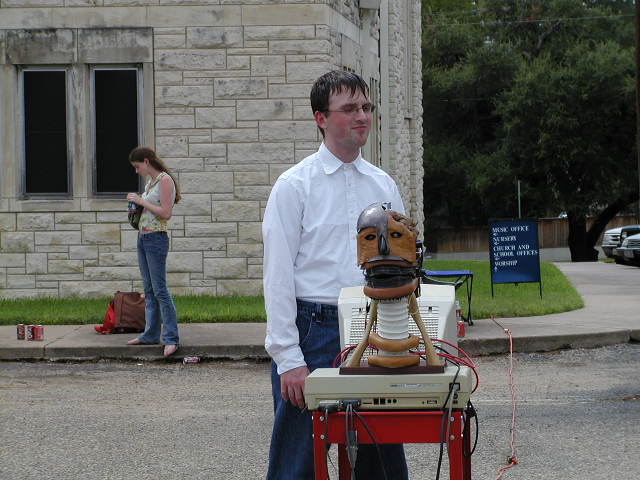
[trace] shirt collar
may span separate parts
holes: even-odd
[[[324,171],[328,175],[333,173],[339,169],[345,163],[338,158],[327,148],[323,142],[319,148],[320,158]],[[366,165],[360,151],[358,157],[351,163],[360,173],[367,174]]]

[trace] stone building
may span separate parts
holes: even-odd
[[[135,246],[137,232],[127,224],[125,194],[142,186],[127,161],[127,154],[137,143],[154,147],[178,176],[183,195],[170,222],[171,250],[168,265],[170,286],[175,294],[261,294],[262,254],[260,223],[270,189],[280,173],[318,148],[321,139],[309,107],[309,91],[314,78],[333,68],[359,72],[371,86],[371,99],[380,106],[364,156],[396,178],[409,214],[422,225],[422,133],[420,41],[420,0],[0,0],[0,299],[36,296],[107,296],[118,290],[141,289]]]

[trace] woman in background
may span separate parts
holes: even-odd
[[[164,358],[173,355],[178,349],[179,339],[176,308],[167,286],[166,273],[166,263],[169,247],[169,241],[167,233],[167,222],[171,217],[174,204],[180,201],[179,187],[174,176],[152,149],[145,147],[137,147],[129,154],[129,161],[139,176],[148,177],[144,192],[141,197],[136,193],[128,193],[127,200],[136,203],[144,208],[139,225],[139,233],[137,243],[138,261],[144,285],[145,299],[145,314],[146,324],[144,332],[135,339],[128,341],[128,345],[151,344],[159,343],[162,329],[162,339],[164,346]]]

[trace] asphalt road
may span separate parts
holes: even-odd
[[[22,363],[0,362],[0,479],[22,480],[136,479],[264,479],[272,415],[267,363],[216,362],[193,365],[154,363]],[[514,372],[518,399],[516,437],[518,465],[506,472],[504,479],[636,479],[640,466],[637,448],[640,442],[640,345],[630,344],[591,350],[575,350],[544,354],[517,354]],[[473,460],[473,480],[495,479],[510,452],[511,398],[507,381],[507,356],[479,357],[480,388],[473,396],[480,420],[479,442]],[[438,451],[436,445],[407,445],[411,479],[435,479]],[[448,478],[446,461],[440,479]]]

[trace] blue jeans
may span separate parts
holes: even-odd
[[[167,285],[166,276],[166,263],[169,247],[169,240],[166,232],[153,232],[145,234],[139,234],[137,242],[138,262],[144,286],[145,298],[145,312],[146,324],[144,332],[138,337],[142,343],[159,343],[162,328],[162,339],[164,344],[179,344],[176,309]]]
[[[314,480],[312,425],[311,414],[306,408],[302,410],[281,398],[280,377],[277,373],[277,365],[272,361],[272,392],[275,416],[269,455],[269,469],[267,475],[267,480]],[[311,303],[298,300],[298,307],[296,323],[299,334],[299,344],[310,372],[319,368],[332,367],[333,361],[340,351],[338,315],[336,306]],[[384,478],[375,445],[359,445],[356,463],[356,478],[362,480],[376,480]],[[407,479],[408,475],[403,445],[380,445],[387,478],[395,480]]]

